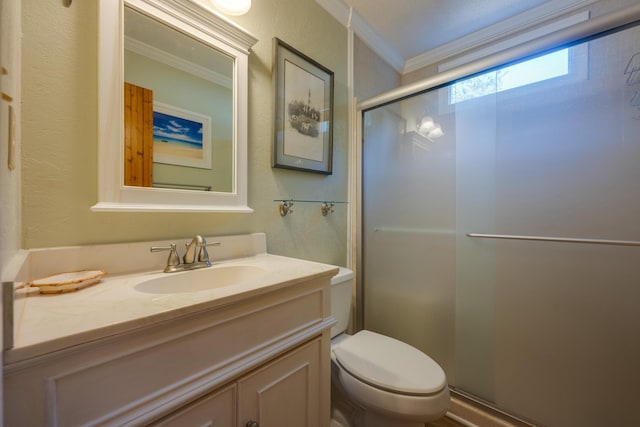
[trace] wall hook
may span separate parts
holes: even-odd
[[[321,205],[321,212],[323,216],[327,216],[328,213],[334,213],[334,208],[333,210],[334,204],[333,202],[323,202]]]
[[[293,201],[283,201],[285,200],[281,201],[279,205],[279,209],[280,215],[284,217],[288,214],[292,214],[293,212],[292,206],[294,205]]]
[[[72,0],[63,0],[63,5],[66,7],[70,7],[72,2]]]

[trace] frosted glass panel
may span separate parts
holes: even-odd
[[[451,104],[448,86],[365,112],[363,168],[363,270],[365,327],[403,340],[425,351],[445,369],[450,384],[534,423],[553,426],[637,425],[640,344],[640,247],[548,242],[490,240],[469,238],[467,232],[481,233],[640,241],[640,31],[636,26],[568,49],[569,72],[565,75]],[[419,134],[421,119],[427,116],[441,127],[443,135],[436,139]]]
[[[442,142],[436,145],[415,132],[416,119],[409,123],[402,117],[412,117],[412,99],[402,104],[373,111],[367,114],[364,156],[364,237],[367,253],[365,257],[365,316],[367,328],[376,331],[394,336],[427,352],[452,376],[453,366],[455,271],[455,146],[445,135],[438,140]],[[438,102],[437,94],[428,94],[419,99],[419,103]],[[441,126],[446,129],[450,124],[442,122]]]

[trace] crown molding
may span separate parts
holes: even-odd
[[[404,58],[378,33],[358,14],[354,11],[351,20],[351,26],[356,35],[370,48],[398,72],[402,73],[405,66]]]
[[[557,17],[594,3],[599,0],[562,0],[564,1],[548,2],[508,19],[473,33],[409,59],[405,63],[402,73],[407,73],[441,61],[452,56],[498,40]]]
[[[149,45],[125,35],[124,44],[125,49],[180,70],[188,73],[229,89],[232,89],[233,85],[232,78],[216,72],[202,66],[178,57],[167,52]]]
[[[349,28],[349,23],[350,7],[341,0],[316,0],[316,3],[320,5],[324,9],[328,12],[338,21],[346,27]]]
[[[315,1],[344,26],[353,30],[356,35],[370,48],[399,73],[404,74],[442,61],[450,57],[479,47],[494,42],[531,27],[597,2],[599,0],[559,0],[552,2],[548,2],[496,24],[475,32],[406,60],[378,33],[355,11],[351,12],[351,8],[342,0],[317,0]],[[532,31],[529,36],[534,38],[537,32]],[[487,54],[495,52],[498,48],[490,52],[491,48],[487,48]]]
[[[450,61],[444,62],[438,65],[438,72],[443,72],[470,62],[527,42],[564,29],[580,23],[589,20],[590,16],[590,11],[583,11],[578,13],[532,30],[493,44],[485,48],[476,49],[464,55],[457,57]]]
[[[402,73],[405,66],[404,58],[378,33],[355,11],[351,11],[351,8],[341,0],[316,0],[316,2],[347,28],[352,29],[357,36],[370,48],[399,73]]]

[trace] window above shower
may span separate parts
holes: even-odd
[[[582,46],[569,47],[504,66],[467,78],[458,81],[449,86],[447,104],[451,105],[477,98],[543,82],[555,82],[565,84],[571,79],[579,79],[585,75],[587,55],[586,50]]]

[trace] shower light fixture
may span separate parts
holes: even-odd
[[[226,14],[231,15],[241,15],[249,11],[251,7],[251,0],[208,0],[208,2],[215,8]]]
[[[417,132],[421,135],[431,140],[438,138],[444,135],[444,134],[439,124],[435,122],[431,116],[425,116],[417,120]]]
[[[428,133],[427,137],[431,139],[433,139],[438,138],[444,135],[444,134],[440,126],[441,125],[436,124],[434,128]]]
[[[419,120],[418,127],[418,131],[422,134],[426,136],[429,132],[435,128],[435,124],[432,117],[428,116],[424,116],[423,118]]]

